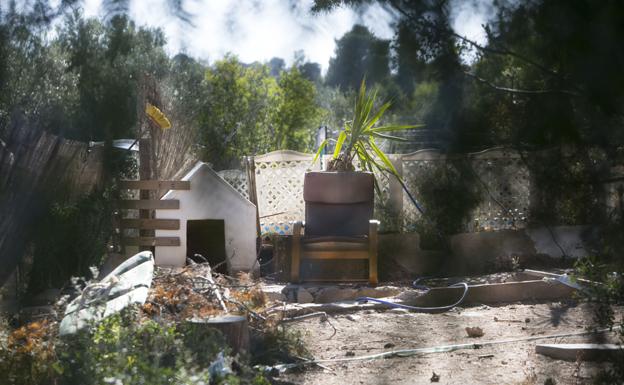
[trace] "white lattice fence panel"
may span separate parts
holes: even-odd
[[[402,158],[402,169],[403,179],[409,191],[418,199],[417,195],[419,184],[427,175],[433,172],[436,168],[441,166],[445,160],[445,156],[436,150],[421,150],[414,153],[404,155]],[[416,231],[415,225],[421,218],[421,214],[411,201],[406,193],[402,192],[402,222],[403,230],[409,232]]]
[[[245,171],[241,170],[234,170],[223,170],[218,172],[219,177],[220,176],[243,196],[249,200],[248,184],[248,180]]]
[[[524,165],[520,156],[515,152],[493,149],[481,153],[468,155],[466,161],[470,162],[475,174],[480,180],[481,202],[472,214],[470,222],[465,224],[465,231],[476,231],[520,228],[526,225],[530,194],[530,177],[528,168]],[[261,229],[263,233],[274,232],[284,234],[291,233],[290,222],[303,219],[305,215],[305,207],[303,199],[303,180],[306,170],[320,170],[320,163],[312,164],[313,155],[289,151],[277,151],[255,158],[256,182]],[[415,225],[422,216],[393,176],[379,172],[375,172],[381,194],[375,195],[375,218],[382,220],[382,226],[385,231],[416,231]],[[445,166],[446,156],[435,150],[422,150],[411,154],[401,155],[389,155],[411,192],[418,198],[418,187],[436,168]],[[324,156],[324,165],[331,156]],[[242,171],[238,177],[245,179]],[[356,169],[360,169],[360,165],[356,163]],[[244,188],[242,184],[236,188]]]
[[[530,200],[530,173],[517,152],[498,149],[493,149],[475,154],[470,154],[467,158],[477,178],[477,186],[480,193],[480,204],[472,212],[470,222],[465,224],[465,231],[479,231],[521,228],[527,224],[527,216]],[[443,167],[446,160],[445,155],[433,150],[422,150],[404,156],[402,162],[404,180],[410,191],[417,196],[420,183],[438,167]],[[422,216],[409,199],[408,194],[403,194],[403,226],[405,231],[416,231],[415,225]]]
[[[526,226],[530,201],[530,174],[529,170],[518,153],[514,151],[498,149],[491,149],[471,156],[471,162],[473,169],[482,183],[482,191],[481,203],[473,212],[474,221],[470,225],[469,231],[498,230],[520,228]]]
[[[304,220],[305,208],[303,198],[303,184],[305,172],[309,170],[320,170],[319,162],[313,165],[312,162],[314,155],[285,150],[272,152],[264,155],[255,157],[255,171],[260,221],[262,234],[271,233],[288,234],[292,232],[289,221]]]

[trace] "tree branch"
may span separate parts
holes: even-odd
[[[400,6],[396,0],[391,0],[390,3],[400,13],[410,20],[415,23],[428,23],[427,27],[435,29],[443,33],[447,33],[456,38],[483,52],[499,55],[505,55],[514,57],[548,74],[556,77],[563,78],[561,74],[540,64],[529,58],[516,52],[506,49],[500,49],[483,46],[476,42],[458,33],[451,29],[447,30],[444,30],[435,25],[424,18],[418,18],[408,12]]]
[[[575,92],[568,90],[547,89],[543,89],[531,90],[510,88],[506,87],[498,86],[485,79],[480,77],[475,74],[468,72],[464,72],[464,74],[491,88],[501,92],[529,95],[552,94],[563,94],[571,96],[579,96],[579,94]]]

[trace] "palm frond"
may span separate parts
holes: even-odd
[[[322,141],[313,159],[312,164],[316,163],[316,162],[320,156],[320,155],[329,142],[329,141],[330,140],[326,139]]]
[[[395,131],[406,130],[424,127],[426,125],[422,124],[419,124],[415,125],[391,125],[375,127],[370,129],[371,131],[378,132],[386,132]]]
[[[376,132],[371,132],[371,135],[375,137],[396,141],[400,141],[405,142],[408,140],[406,138],[390,135],[380,133]]]
[[[375,153],[380,159],[390,172],[396,176],[398,178],[400,178],[400,175],[390,160],[384,152],[380,150],[375,143],[373,139],[369,139],[368,144]]]
[[[421,127],[424,125],[386,125],[376,126],[392,104],[388,101],[375,110],[375,103],[377,96],[377,89],[367,94],[366,81],[363,78],[355,102],[353,120],[347,121],[337,140],[333,155],[333,159],[340,158],[344,161],[332,166],[339,170],[345,165],[352,165],[352,161],[357,157],[363,170],[370,171],[377,170],[390,173],[400,179],[400,175],[392,163],[375,142],[375,138],[398,141],[406,141],[407,139],[394,135],[387,134],[387,132],[393,132]]]
[[[342,131],[339,136],[337,140],[333,155],[333,157],[334,159],[338,157],[340,154],[343,144],[347,137],[347,135],[345,131]]]
[[[381,106],[379,109],[372,118],[367,121],[365,126],[363,132],[367,132],[372,129],[374,125],[383,115],[390,106],[391,104],[388,102]]]

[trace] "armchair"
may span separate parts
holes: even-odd
[[[378,283],[377,264],[377,234],[379,222],[373,219],[374,193],[374,181],[372,173],[362,172],[309,172],[304,177],[305,222],[298,221],[293,224],[293,236],[291,270],[291,282],[310,281],[368,281],[373,285]]]

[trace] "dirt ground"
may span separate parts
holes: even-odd
[[[302,332],[310,352],[315,359],[329,359],[365,355],[394,350],[491,341],[534,336],[581,332],[592,324],[593,312],[589,304],[558,303],[510,304],[494,307],[484,305],[457,309],[441,314],[410,313],[394,310],[382,311],[368,310],[347,314],[331,315],[327,323],[317,318],[298,322],[290,327]],[[535,345],[539,343],[559,343],[596,342],[597,336],[576,336],[527,342],[516,342],[443,353],[433,353],[416,356],[324,364],[328,369],[310,367],[302,371],[282,374],[278,380],[302,384],[431,384],[434,371],[439,377],[439,384],[543,384],[550,378],[557,384],[580,384],[591,383],[591,377],[603,364],[598,363],[558,361],[535,353]],[[469,338],[464,330],[468,326],[479,326],[485,333],[481,338]],[[607,341],[614,342],[614,334],[602,334]]]

